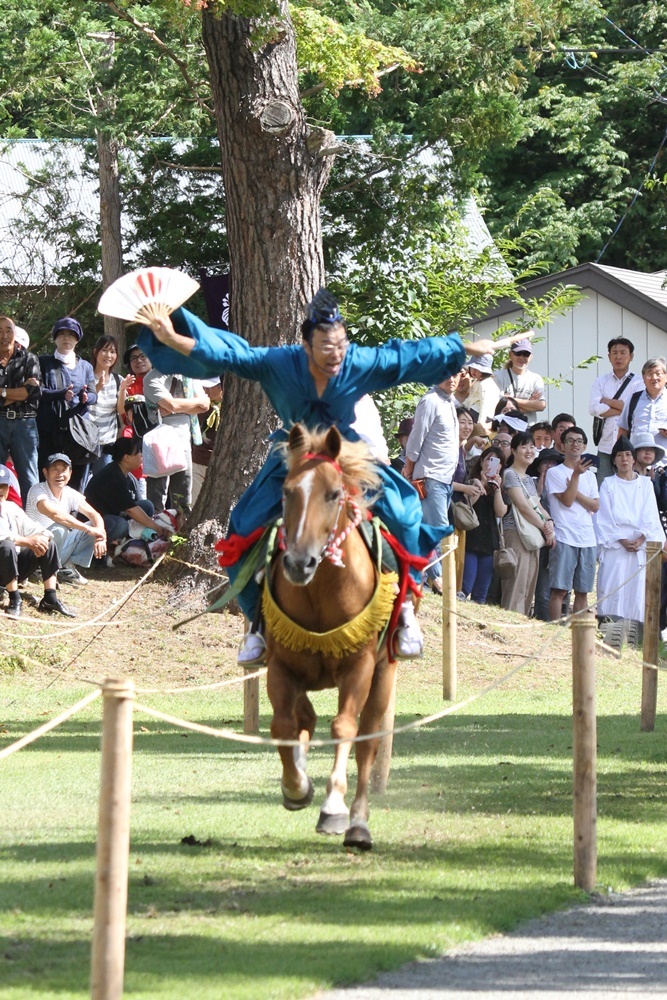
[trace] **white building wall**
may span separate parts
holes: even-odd
[[[582,299],[567,315],[555,317],[552,323],[536,331],[531,369],[550,381],[547,385],[547,407],[543,419],[551,419],[559,412],[572,413],[588,434],[593,420],[588,413],[588,401],[591,388],[596,376],[608,370],[607,342],[614,337],[623,336],[631,340],[635,346],[633,370],[639,372],[644,361],[653,356],[667,356],[667,333],[597,292],[585,291]],[[485,338],[495,333],[504,322],[521,318],[518,311],[478,323],[474,327],[475,338]],[[601,359],[583,370],[576,367],[582,361],[595,355]]]

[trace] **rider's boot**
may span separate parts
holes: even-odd
[[[415,609],[412,601],[409,596],[402,606],[399,617],[394,642],[394,654],[399,659],[415,659],[423,656],[424,641],[422,633],[415,614]]]
[[[260,606],[254,617],[249,629],[244,636],[237,657],[237,663],[245,667],[266,665],[266,643],[263,633],[264,625]]]

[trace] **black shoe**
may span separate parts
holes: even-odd
[[[17,601],[12,602],[5,608],[5,612],[6,616],[13,619],[17,619],[21,616],[22,604],[22,599],[19,597]]]
[[[76,612],[71,609],[62,603],[57,597],[53,600],[49,600],[45,597],[43,597],[38,606],[38,611],[50,614],[58,614],[72,618],[76,617]]]

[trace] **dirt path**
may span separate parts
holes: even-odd
[[[478,1000],[528,1000],[539,996],[554,1000],[563,1000],[582,993],[586,1000],[605,1000],[609,997],[667,997],[667,880],[662,880],[630,892],[597,897],[590,903],[533,920],[511,934],[491,938],[447,954],[440,959],[409,964],[397,972],[383,975],[369,985],[318,993],[316,1000],[451,1000],[472,994]]]

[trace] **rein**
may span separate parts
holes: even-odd
[[[341,477],[341,496],[339,504],[339,513],[318,557],[318,567],[324,558],[328,559],[335,567],[344,568],[342,546],[352,531],[359,526],[363,518],[362,510],[343,485],[342,470],[338,462],[330,456],[324,453],[317,453],[307,452],[300,461],[316,460],[331,463]],[[336,533],[340,512],[347,504],[350,519],[344,529],[337,536]],[[283,519],[278,531],[278,545],[282,552],[286,550],[286,535],[284,521],[284,501],[283,504]]]

